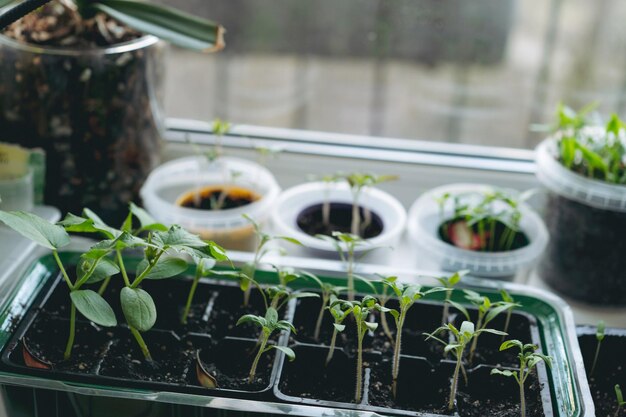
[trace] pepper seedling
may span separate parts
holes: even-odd
[[[601,321],[597,324],[595,337],[597,342],[592,367],[590,373],[590,377],[594,374],[598,361],[600,354],[601,344],[605,337],[605,328],[606,326],[604,321]]]
[[[371,224],[372,218],[370,210],[365,207],[363,209],[364,218],[362,223],[361,221],[359,201],[363,190],[381,183],[396,180],[399,176],[391,175],[380,175],[359,173],[342,174],[340,173],[336,174],[337,179],[342,179],[348,182],[352,195],[352,212],[351,227],[350,231],[352,235],[362,236],[366,228]]]
[[[337,335],[345,330],[345,326],[343,323],[347,317],[352,313],[352,304],[343,302],[335,296],[331,295],[329,307],[328,308],[334,321],[333,324],[333,332],[328,352],[325,363],[327,367],[334,355]]]
[[[378,324],[373,322],[368,321],[370,314],[373,310],[384,311],[389,311],[380,306],[374,297],[367,295],[360,301],[354,301],[336,300],[333,304],[343,304],[342,310],[350,312],[355,321],[357,334],[357,351],[356,374],[355,397],[355,403],[360,403],[362,398],[363,362],[363,341],[366,334],[370,331],[376,331]]]
[[[449,277],[441,277],[435,278],[441,285],[445,290],[445,294],[443,310],[442,319],[441,325],[444,326],[448,322],[449,312],[449,305],[450,301],[454,288],[469,271],[463,270],[455,273]]]
[[[433,339],[439,342],[445,346],[444,353],[452,352],[455,356],[456,362],[452,380],[448,404],[448,411],[453,411],[455,406],[456,396],[458,385],[459,374],[461,370],[464,352],[469,343],[482,333],[486,332],[498,335],[502,335],[506,333],[492,329],[476,329],[474,324],[470,321],[464,321],[458,330],[451,322],[445,325],[440,327],[431,333],[424,333],[427,337],[426,340]],[[452,336],[452,340],[448,342],[441,339],[436,336],[438,333],[448,331]]]
[[[487,296],[483,296],[476,292],[471,290],[464,290],[465,298],[478,309],[478,316],[476,324],[476,331],[485,329],[487,325],[499,315],[504,312],[517,306],[517,304],[502,301],[493,303]],[[479,333],[474,337],[468,354],[468,361],[470,365],[472,364],[477,346]],[[450,300],[449,302],[463,314],[467,321],[471,321],[468,310],[460,304]]]
[[[240,287],[244,293],[243,304],[244,306],[248,306],[251,292],[251,284],[255,279],[256,272],[264,257],[272,251],[280,251],[283,249],[279,247],[267,247],[268,243],[275,241],[284,241],[301,246],[301,242],[294,238],[283,236],[274,236],[263,232],[259,224],[250,217],[245,214],[242,216],[251,223],[258,241],[255,251],[253,261],[246,263],[241,269],[245,276],[249,278],[240,281]]]
[[[331,296],[338,297],[341,292],[346,290],[346,287],[341,287],[321,281],[316,275],[303,271],[302,274],[305,278],[309,279],[316,283],[320,288],[321,296],[321,303],[314,330],[313,339],[319,342],[319,340],[324,314],[331,300]]]
[[[545,362],[548,367],[552,366],[550,357],[536,352],[538,346],[531,344],[524,344],[518,340],[509,340],[502,343],[499,350],[503,351],[511,348],[515,348],[519,349],[518,359],[519,359],[519,370],[507,370],[493,369],[491,372],[492,375],[501,375],[507,377],[513,377],[516,381],[519,387],[520,399],[520,413],[521,417],[526,417],[525,383],[533,368],[541,361]]]
[[[616,384],[614,387],[616,397],[617,407],[614,417],[619,417],[622,406],[626,406],[626,401],[624,401],[623,392],[622,394],[621,388],[619,384]]]
[[[81,256],[77,270],[77,276],[75,281],[71,280],[59,256],[57,251],[70,243],[70,236],[62,226],[54,224],[40,217],[30,213],[19,211],[8,212],[0,211],[0,221],[21,235],[52,251],[53,257],[69,290],[71,303],[70,308],[69,334],[64,354],[65,361],[70,358],[74,344],[75,334],[76,312],[77,310],[89,320],[104,327],[113,327],[118,324],[112,308],[101,295],[91,289],[80,289],[86,284],[96,283],[120,271],[110,259],[106,258],[107,253],[90,251]]]
[[[291,362],[295,359],[295,353],[291,348],[274,344],[268,344],[270,336],[277,330],[290,330],[295,333],[295,329],[291,323],[285,320],[278,320],[278,311],[274,308],[268,308],[264,317],[248,314],[243,316],[238,320],[237,325],[248,323],[254,324],[261,328],[261,335],[257,353],[254,359],[249,373],[248,382],[253,383],[256,374],[259,361],[262,355],[272,349],[276,349],[282,351]]]
[[[415,284],[403,284],[399,282],[395,276],[383,278],[382,283],[391,289],[398,299],[399,303],[399,310],[391,309],[387,309],[387,312],[393,316],[396,324],[396,336],[394,346],[394,351],[392,365],[392,391],[395,398],[397,391],[397,384],[400,367],[400,361],[402,334],[404,323],[408,312],[415,302],[429,294],[434,292],[445,291],[445,288],[433,288],[426,291],[422,291],[422,286]]]

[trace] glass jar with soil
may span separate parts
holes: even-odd
[[[158,164],[160,154],[161,113],[164,45],[154,36],[144,36],[116,24],[109,18],[103,20],[106,27],[122,31],[107,38],[91,26],[78,35],[62,14],[53,16],[61,23],[40,33],[41,43],[22,33],[29,33],[29,24],[36,24],[34,14],[16,24],[0,37],[0,128],[3,140],[31,148],[43,148],[46,153],[46,173],[45,202],[62,210],[79,213],[86,206],[93,207],[106,221],[120,225],[127,211],[128,203],[137,199],[140,187],[150,171]],[[43,13],[59,6],[55,3],[45,6]]]
[[[223,157],[210,161],[203,157],[194,156],[169,161],[156,169],[149,177],[141,191],[141,195],[145,208],[159,221],[166,224],[179,224],[206,239],[214,241],[227,249],[240,250],[253,250],[256,243],[254,228],[244,215],[261,225],[267,220],[280,190],[279,186],[271,172],[261,165],[254,162],[239,158]]]
[[[352,192],[347,184],[322,182],[312,182],[293,187],[283,193],[278,200],[272,218],[274,226],[279,234],[291,236],[299,240],[304,246],[290,248],[296,253],[313,256],[332,257],[337,256],[335,247],[329,242],[318,238],[317,235],[332,236],[333,231],[358,235],[365,240],[366,244],[357,247],[356,251],[362,254],[375,247],[388,248],[396,245],[403,231],[406,219],[405,209],[397,199],[384,191],[372,188],[364,188],[355,207]],[[370,253],[367,259],[385,263],[388,258],[388,251],[381,249]],[[355,217],[360,221],[354,222]]]
[[[548,241],[548,233],[540,217],[527,205],[519,200],[519,193],[512,190],[500,190],[487,185],[475,184],[452,184],[431,190],[419,197],[410,209],[408,225],[409,236],[420,256],[420,267],[425,268],[438,268],[449,271],[466,269],[476,276],[511,281],[517,276],[525,277],[538,260]]]
[[[623,274],[626,269],[626,239],[624,235],[626,228],[626,186],[619,184],[613,184],[597,179],[588,178],[568,169],[557,160],[558,151],[556,139],[550,138],[540,144],[536,152],[538,178],[548,189],[544,218],[552,239],[540,263],[539,274],[542,280],[565,296],[590,304],[626,306],[626,282],[623,278]]]

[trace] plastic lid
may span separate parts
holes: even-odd
[[[444,270],[453,271],[468,269],[475,275],[489,277],[506,277],[516,274],[518,270],[531,266],[543,252],[548,242],[548,232],[543,222],[537,214],[525,204],[520,204],[519,208],[521,212],[520,228],[527,236],[530,242],[527,246],[515,250],[503,252],[479,252],[456,247],[441,240],[438,235],[438,230],[443,219],[450,219],[453,215],[453,208],[451,203],[444,207],[443,217],[436,199],[447,193],[454,195],[466,193],[494,191],[494,187],[478,184],[453,184],[433,189],[423,194],[412,206],[409,212],[408,225],[409,237],[421,253],[417,255],[424,258],[430,258],[438,262]],[[518,193],[512,190],[505,190],[511,193]]]
[[[555,138],[549,138],[540,143],[536,150],[537,177],[548,189],[561,196],[595,208],[617,211],[626,212],[626,186],[608,183],[603,181],[587,178],[566,168],[556,159],[557,151],[557,142]]]
[[[191,230],[226,230],[249,226],[249,222],[241,214],[245,214],[260,223],[267,218],[275,200],[280,192],[280,188],[271,172],[259,164],[246,159],[223,157],[210,164],[204,157],[193,156],[170,161],[160,166],[151,173],[140,192],[145,209],[157,220],[165,224],[178,224]],[[247,188],[262,196],[258,200],[244,206],[225,210],[203,210],[183,207],[175,203],[181,196],[193,190],[208,186],[225,184]],[[236,173],[234,180],[232,173]]]
[[[311,206],[322,203],[326,199],[331,202],[352,204],[352,194],[347,184],[339,183],[312,182],[299,185],[286,190],[279,198],[272,218],[273,224],[279,234],[283,234],[298,239],[305,247],[327,252],[335,252],[335,248],[331,243],[307,234],[301,230],[297,223],[297,217],[305,209]],[[396,198],[385,192],[374,188],[365,188],[360,196],[359,205],[367,208],[378,215],[383,220],[383,229],[380,235],[366,240],[370,244],[356,247],[357,252],[368,251],[377,246],[392,246],[396,244],[404,229],[406,221],[406,212],[403,206]]]

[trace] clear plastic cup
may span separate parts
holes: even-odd
[[[0,209],[7,211],[21,210],[24,211],[32,211],[34,206],[34,196],[33,173],[31,169],[27,174],[17,178],[5,179],[0,179]]]

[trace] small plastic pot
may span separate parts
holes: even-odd
[[[519,207],[522,214],[520,222],[520,227],[529,240],[529,244],[518,249],[501,252],[482,252],[459,248],[441,240],[438,231],[443,219],[451,219],[453,207],[445,207],[442,215],[436,199],[447,192],[452,195],[464,193],[489,191],[494,189],[488,185],[472,184],[452,184],[433,189],[419,197],[409,211],[408,229],[409,237],[425,267],[450,271],[469,270],[472,275],[482,277],[509,281],[514,279],[517,274],[527,275],[529,270],[538,260],[545,248],[549,239],[547,231],[541,219],[531,208],[524,204]]]
[[[589,179],[569,170],[557,161],[557,143],[555,139],[549,138],[540,144],[536,150],[537,178],[549,189],[544,217],[552,239],[540,263],[539,276],[554,289],[569,297],[586,303],[604,305],[626,305],[626,281],[622,278],[626,267],[626,186],[610,184],[602,181]]]
[[[250,250],[254,248],[256,239],[253,226],[243,217],[244,213],[261,225],[267,220],[280,190],[279,186],[271,172],[264,167],[254,162],[238,158],[222,157],[210,164],[205,158],[193,156],[174,160],[160,166],[151,173],[141,191],[141,196],[146,210],[158,221],[167,224],[177,224],[199,235],[203,238],[212,240],[229,249],[240,250]],[[240,207],[218,210],[209,210],[184,207],[180,205],[181,198],[193,191],[212,186],[227,186],[248,189],[258,196],[257,200]],[[236,179],[232,179],[231,173],[237,173]]]
[[[328,201],[332,204],[352,205],[352,196],[350,188],[345,184],[341,184],[318,182],[312,182],[299,185],[284,191],[278,199],[272,217],[273,224],[278,234],[285,235],[295,238],[302,243],[304,247],[293,246],[293,251],[302,255],[329,258],[336,258],[337,254],[333,244],[308,234],[298,226],[298,218],[304,211]],[[368,244],[357,247],[356,252],[361,254],[371,250],[366,259],[382,262],[388,257],[390,248],[394,247],[398,242],[404,228],[406,220],[406,212],[403,206],[396,198],[381,190],[369,188],[363,190],[359,200],[359,207],[367,209],[380,220],[382,226],[380,234],[374,237],[366,239]],[[381,249],[372,251],[376,246]]]

